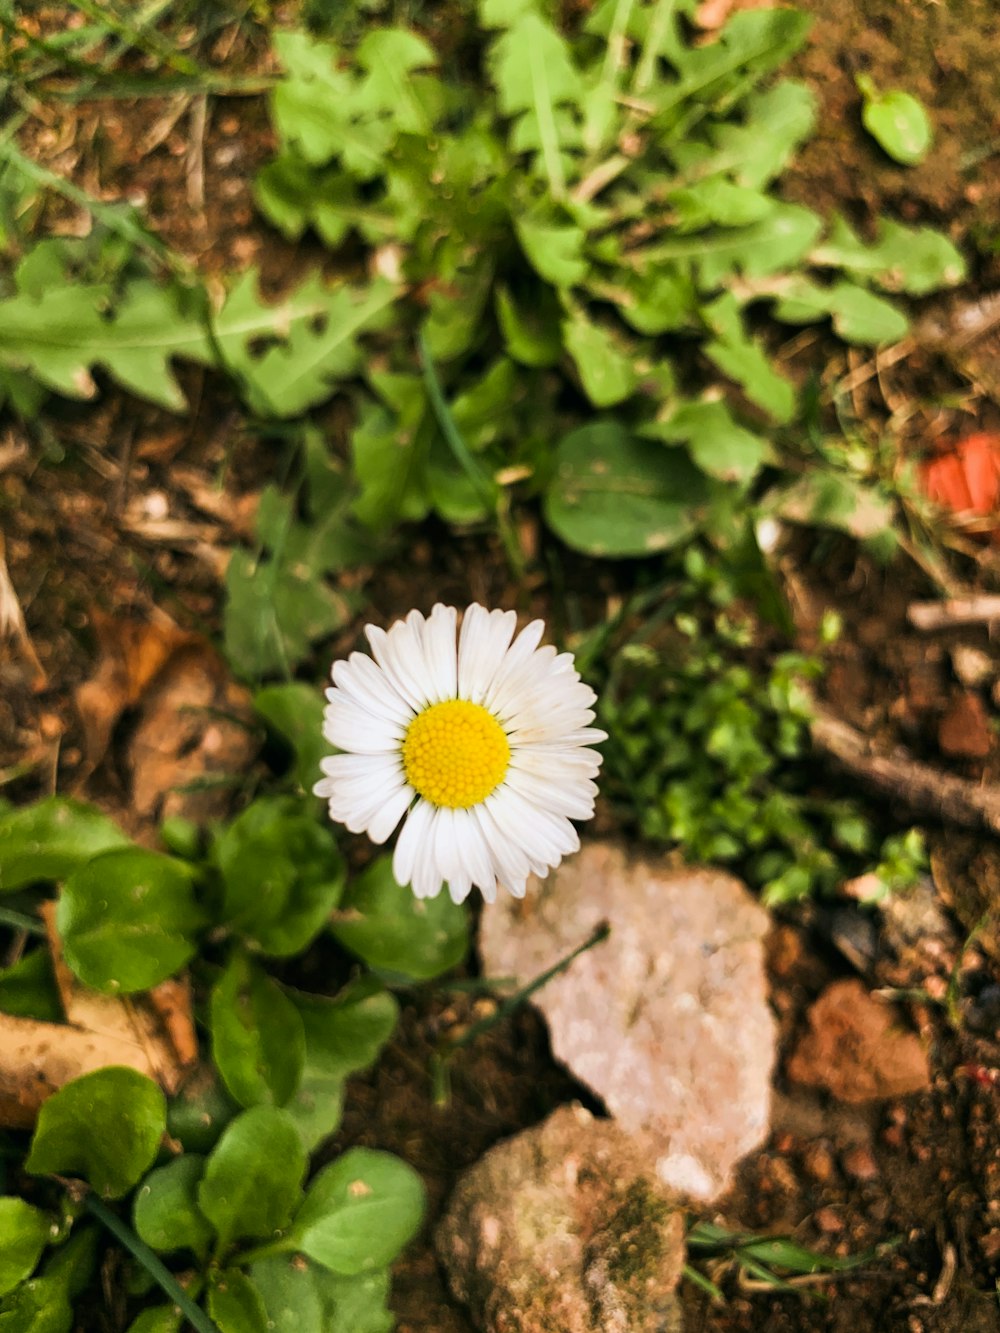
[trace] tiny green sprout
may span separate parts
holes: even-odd
[[[856,85],[864,100],[862,119],[864,126],[889,156],[903,165],[914,165],[923,160],[930,148],[933,138],[933,131],[927,111],[918,99],[902,90],[879,91],[869,76],[861,74],[856,77]]]

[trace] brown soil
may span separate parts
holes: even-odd
[[[1000,1273],[1000,1020],[985,998],[999,977],[1000,942],[989,928],[968,948],[966,937],[1000,901],[1000,852],[986,839],[931,826],[935,883],[952,909],[948,935],[934,952],[901,949],[848,902],[810,908],[774,924],[769,964],[783,1054],[772,1137],[743,1167],[736,1187],[716,1211],[732,1227],[794,1234],[803,1244],[840,1255],[898,1238],[899,1246],[858,1274],[781,1295],[740,1285],[732,1270],[714,1272],[729,1300],[719,1308],[689,1282],[683,1287],[688,1329],[717,1333],[881,1331],[894,1333],[977,1333],[1000,1329],[995,1289]],[[205,515],[184,475],[240,498],[281,473],[280,453],[253,436],[226,387],[192,372],[184,383],[195,409],[183,421],[108,389],[93,406],[50,402],[47,439],[27,441],[7,430],[0,493],[8,565],[48,684],[40,685],[30,662],[12,653],[0,660],[0,771],[5,796],[24,801],[48,790],[74,791],[83,775],[84,737],[72,698],[95,664],[94,613],[168,613],[186,629],[218,630],[221,559],[240,527]],[[978,249],[976,296],[991,290],[1000,251],[1000,21],[993,0],[804,0],[817,16],[810,45],[796,66],[822,100],[819,131],[788,178],[788,193],[823,211],[840,209],[864,225],[884,214],[934,222]],[[394,1293],[401,1333],[471,1333],[471,1326],[444,1286],[429,1236],[458,1174],[498,1140],[538,1121],[582,1090],[552,1060],[540,1020],[524,1011],[455,1057],[447,1105],[433,1101],[429,1064],[440,1036],[468,1018],[471,1000],[442,986],[404,997],[401,1027],[377,1070],[352,1082],[342,1128],[325,1153],[361,1142],[398,1151],[422,1172],[431,1201],[427,1229],[398,1265]],[[208,275],[259,262],[270,285],[322,258],[317,247],[288,247],[255,218],[249,183],[272,147],[263,98],[239,97],[210,103],[200,150],[192,156],[189,118],[152,143],[151,127],[173,114],[168,101],[47,102],[22,133],[22,146],[38,161],[105,197],[140,199],[154,229]],[[904,563],[881,570],[838,542],[798,549],[791,560],[793,601],[803,646],[811,648],[823,608],[839,609],[846,632],[829,653],[826,699],[848,721],[883,741],[976,781],[1000,778],[995,703],[988,689],[959,682],[949,651],[959,645],[994,652],[985,629],[921,636],[905,622],[907,603],[934,590]],[[806,1008],[830,982],[859,974],[866,985],[927,991],[900,1010],[931,1051],[932,1087],[911,1097],[855,1108],[789,1082],[783,1064],[805,1027]],[[551,566],[540,561],[527,585],[511,586],[498,550],[480,543],[419,540],[398,568],[361,571],[368,616],[378,620],[430,600],[483,601],[549,613]],[[854,74],[863,70],[883,88],[904,87],[928,104],[938,130],[934,151],[919,168],[897,168],[862,131]],[[130,799],[115,747],[82,792],[120,811]],[[614,591],[613,574],[569,560],[564,575],[598,613]],[[199,529],[202,537],[165,539],[142,522],[165,506],[170,516]],[[39,229],[71,231],[83,225],[76,211],[59,201],[48,205]],[[319,950],[301,964],[315,988],[344,965]],[[247,69],[264,69],[265,44],[250,37],[239,54]],[[960,1023],[956,1028],[942,1003],[957,964]],[[353,646],[360,620],[327,649],[334,656]],[[888,824],[909,812],[884,809]]]

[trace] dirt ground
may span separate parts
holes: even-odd
[[[772,1135],[711,1215],[733,1227],[795,1235],[802,1243],[840,1256],[893,1240],[897,1245],[862,1271],[778,1295],[716,1270],[728,1304],[719,1308],[689,1282],[682,1289],[690,1333],[875,1330],[898,1333],[980,1333],[1000,1329],[1000,939],[983,914],[1000,906],[1000,851],[995,840],[925,816],[936,892],[947,905],[944,929],[929,942],[919,930],[903,941],[846,898],[775,917],[768,966],[782,1042]],[[93,798],[131,825],[127,714],[94,771],[74,697],[100,657],[99,618],[167,614],[185,629],[218,633],[223,554],[246,530],[253,497],[275,469],[273,446],[256,439],[227,387],[197,370],[184,379],[195,412],[183,421],[108,387],[94,405],[50,401],[45,434],[29,441],[9,422],[0,433],[0,505],[8,564],[41,668],[17,653],[0,658],[0,792],[16,802],[56,789]],[[812,43],[796,64],[822,101],[819,132],[788,178],[789,195],[865,225],[886,214],[945,227],[972,259],[972,278],[961,299],[982,299],[1000,283],[1000,20],[994,0],[805,0],[816,17]],[[404,997],[401,1029],[375,1071],[352,1081],[342,1128],[325,1153],[360,1143],[398,1151],[422,1173],[431,1203],[427,1229],[397,1266],[394,1295],[401,1333],[471,1333],[471,1324],[446,1290],[429,1236],[457,1176],[490,1146],[585,1092],[551,1059],[543,1024],[527,1010],[457,1056],[447,1106],[433,1101],[429,1064],[439,1037],[467,1019],[472,1000],[446,984]],[[906,559],[881,568],[843,541],[798,543],[784,566],[801,645],[812,650],[823,609],[838,609],[846,629],[829,654],[824,696],[831,710],[888,749],[900,743],[921,760],[977,782],[1000,777],[999,694],[960,676],[955,649],[971,649],[992,663],[997,649],[985,626],[921,633],[906,618],[911,601],[936,595],[935,585]],[[22,146],[39,161],[106,197],[140,201],[155,231],[208,274],[256,263],[275,285],[322,257],[312,246],[288,247],[255,218],[249,184],[272,147],[261,97],[213,99],[202,122],[196,107],[162,103],[46,101],[22,132]],[[906,992],[896,1011],[931,1051],[931,1087],[859,1109],[793,1083],[785,1068],[812,1003],[832,980],[857,976],[868,986]],[[360,571],[354,581],[373,620],[439,599],[550,611],[552,565],[540,560],[524,586],[511,586],[500,553],[489,544],[455,541],[428,530],[398,565]],[[895,167],[862,132],[854,74],[917,93],[930,109],[938,131],[935,149],[920,168]],[[995,422],[997,408],[979,381],[950,364],[933,369],[962,401],[933,424],[933,435]],[[591,614],[617,592],[621,572],[590,568],[555,553],[570,589],[585,589]],[[321,944],[300,964],[302,983],[322,990],[344,975],[345,960]],[[972,546],[960,574],[972,586],[994,590],[1000,579],[989,550]],[[38,221],[39,231],[78,227],[75,210],[56,200]],[[871,797],[887,827],[913,822],[904,802]],[[927,370],[918,358],[896,371],[892,392],[905,395]],[[266,68],[264,43],[237,53],[245,69]],[[354,645],[361,618],[328,647],[334,657]],[[876,385],[859,403],[882,421],[887,412]],[[818,761],[818,781],[843,781]],[[211,513],[210,491],[230,498]],[[123,1327],[102,1315],[107,1333]]]

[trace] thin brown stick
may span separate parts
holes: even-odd
[[[899,751],[891,755],[877,754],[866,735],[817,706],[809,729],[815,746],[869,786],[903,802],[911,809],[968,828],[984,828],[1000,834],[1000,786],[980,785],[942,772]]]
[[[907,618],[914,627],[923,631],[932,631],[953,626],[974,624],[1000,620],[1000,595],[982,595],[980,596],[958,597],[943,601],[914,602],[908,607]]]

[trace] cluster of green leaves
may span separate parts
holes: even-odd
[[[881,849],[872,823],[856,802],[817,793],[809,733],[811,707],[805,681],[821,672],[820,660],[787,651],[761,664],[755,623],[739,608],[732,580],[693,547],[685,557],[683,578],[664,590],[638,630],[628,609],[617,631],[601,631],[602,649],[585,671],[599,693],[598,720],[610,735],[603,748],[602,788],[626,825],[652,841],[676,844],[693,862],[733,863],[772,905],[834,889],[843,880],[871,869],[891,888],[905,887],[924,863],[923,840],[915,833],[889,839]]]
[[[106,815],[74,801],[55,797],[0,814],[0,885],[5,921],[33,927],[33,909],[54,883],[61,886],[56,918],[66,962],[81,982],[107,995],[130,995],[147,990],[191,964],[202,1000],[199,1017],[210,1036],[211,1065],[168,1106],[157,1086],[136,1071],[111,1068],[76,1080],[45,1103],[24,1167],[29,1174],[81,1177],[99,1198],[118,1200],[131,1192],[136,1241],[195,1271],[188,1295],[203,1299],[220,1333],[293,1326],[371,1333],[393,1326],[385,1307],[388,1264],[419,1224],[422,1190],[411,1169],[386,1154],[352,1150],[321,1171],[302,1192],[309,1154],[339,1126],[348,1075],[372,1064],[395,1028],[399,1005],[387,986],[436,977],[462,959],[469,946],[465,914],[445,897],[424,904],[398,889],[384,855],[350,881],[330,829],[317,818],[317,801],[299,792],[258,796],[235,819],[204,834],[176,819],[162,829],[167,852],[136,846]],[[60,1258],[73,1227],[11,1195],[0,1202],[0,1327],[63,1331],[72,1325],[72,1303],[94,1274],[93,1244],[76,1263]],[[322,699],[305,685],[281,685],[260,691],[259,714],[291,752],[291,785],[312,785]],[[370,971],[333,997],[306,993],[272,976],[273,964],[299,954],[326,930]],[[38,946],[0,974],[0,1011],[46,1022],[62,1020],[47,950]],[[142,1310],[132,1333],[168,1333],[181,1327],[172,1305]],[[179,1156],[156,1159],[167,1126]],[[57,1247],[33,1278],[44,1247]],[[23,1323],[31,1310],[41,1322]]]
[[[571,36],[560,31],[545,0],[480,0],[443,77],[439,53],[411,27],[361,25],[358,38],[337,43],[292,30],[273,37],[283,71],[271,97],[280,150],[256,180],[260,209],[290,239],[310,229],[333,251],[359,241],[370,256],[368,280],[327,282],[314,274],[269,303],[249,270],[216,302],[189,273],[167,278],[153,240],[130,215],[99,217],[120,258],[109,270],[87,241],[51,240],[32,247],[0,293],[0,393],[32,416],[40,385],[77,398],[95,393],[95,370],[173,411],[185,404],[171,364],[176,357],[225,371],[262,422],[295,421],[342,390],[353,400],[349,472],[318,487],[303,515],[275,493],[261,511],[258,552],[241,552],[230,571],[233,657],[257,676],[292,667],[343,615],[321,575],[348,560],[330,509],[361,522],[354,545],[435,512],[452,525],[503,520],[514,483],[541,497],[548,526],[575,549],[606,556],[644,555],[678,545],[700,529],[722,528],[792,450],[801,396],[770,354],[769,328],[826,321],[849,343],[874,344],[900,339],[908,322],[894,296],[917,297],[961,280],[964,262],[944,235],[887,221],[873,242],[863,241],[846,222],[782,201],[773,185],[815,121],[813,97],[804,84],[770,78],[804,40],[808,20],[792,9],[737,12],[711,41],[691,41],[693,0],[602,0]],[[120,246],[129,240],[150,262],[124,261]]]
[[[388,1153],[358,1148],[349,1150],[305,1182],[309,1160],[296,1125],[288,1112],[262,1104],[234,1115],[205,1156],[191,1151],[171,1157],[160,1153],[168,1127],[168,1110],[162,1090],[146,1076],[125,1067],[107,1067],[69,1082],[42,1106],[24,1168],[29,1175],[71,1175],[85,1180],[93,1191],[87,1211],[101,1220],[111,1217],[101,1200],[118,1200],[133,1191],[130,1245],[136,1257],[152,1252],[145,1275],[166,1273],[167,1304],[147,1306],[130,1325],[130,1333],[177,1333],[189,1319],[197,1328],[226,1333],[263,1333],[271,1328],[322,1328],[335,1333],[388,1333],[394,1321],[386,1306],[389,1263],[417,1230],[423,1213],[423,1187],[415,1171]],[[63,1333],[73,1326],[73,1301],[85,1285],[95,1258],[94,1228],[77,1207],[62,1218],[12,1195],[0,1197],[0,1327]],[[181,1288],[156,1255],[179,1257],[194,1272]],[[47,1247],[54,1247],[38,1276],[32,1277]],[[68,1263],[62,1247],[71,1248],[77,1261]]]
[[[771,440],[800,413],[796,388],[776,367],[758,330],[762,311],[793,325],[829,319],[842,339],[869,345],[901,338],[908,322],[891,294],[919,295],[961,279],[963,260],[943,235],[887,223],[873,245],[863,242],[841,217],[826,223],[808,209],[780,201],[771,186],[814,124],[813,96],[793,80],[761,86],[804,39],[808,21],[793,9],[735,14],[711,44],[689,42],[689,0],[603,0],[574,37],[561,34],[542,0],[482,0],[467,31],[469,78],[441,78],[439,55],[418,32],[401,27],[370,30],[352,47],[289,31],[274,38],[286,74],[271,97],[281,151],[258,177],[257,196],[264,213],[290,238],[310,228],[332,249],[359,237],[377,265],[402,274],[411,298],[396,310],[397,336],[387,354],[366,368],[350,447],[360,495],[355,510],[376,529],[436,512],[457,524],[488,518],[508,480],[529,478],[553,530],[573,547],[598,555],[637,555],[674,546],[746,493],[776,456]],[[442,408],[428,366],[442,379]],[[739,419],[748,401],[757,425]]]
[[[900,1244],[900,1237],[867,1250],[843,1257],[826,1255],[810,1249],[788,1237],[735,1232],[715,1223],[699,1222],[690,1227],[686,1239],[692,1259],[712,1260],[716,1271],[724,1264],[728,1264],[746,1276],[776,1292],[791,1292],[803,1289],[797,1285],[802,1279],[811,1280],[818,1274],[834,1276],[859,1270],[888,1255]],[[685,1266],[684,1275],[709,1294],[713,1301],[724,1305],[725,1297],[717,1284],[691,1263]]]

